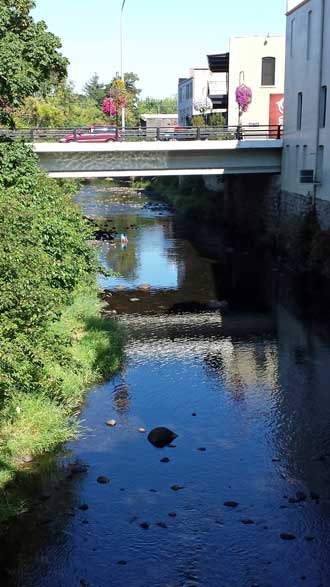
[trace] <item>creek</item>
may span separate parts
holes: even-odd
[[[38,506],[18,519],[8,530],[1,557],[4,586],[14,587],[127,587],[298,587],[327,587],[330,583],[330,391],[329,330],[299,316],[289,283],[273,262],[257,257],[252,251],[223,246],[221,235],[199,226],[191,239],[186,225],[164,208],[150,209],[143,194],[116,191],[110,184],[89,183],[76,198],[86,215],[105,219],[112,231],[128,233],[128,247],[121,246],[118,238],[97,243],[104,266],[117,272],[118,277],[100,277],[107,315],[121,323],[126,337],[125,363],[121,371],[105,383],[91,390],[80,417],[82,434],[46,463],[37,485]],[[173,446],[158,450],[147,441],[147,434],[154,426],[167,426],[178,434]],[[70,461],[83,464],[81,471],[63,480],[63,470]],[[225,299],[229,307],[217,308],[214,301]],[[98,476],[108,476],[110,483],[97,483]],[[108,419],[116,419],[116,427],[105,426]]]

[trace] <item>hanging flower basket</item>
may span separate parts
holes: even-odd
[[[236,97],[236,101],[239,106],[240,113],[247,112],[248,108],[252,101],[252,89],[244,84],[240,84],[236,89],[235,95]]]

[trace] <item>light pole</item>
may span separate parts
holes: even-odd
[[[121,79],[124,83],[123,61],[123,12],[126,0],[123,0],[121,9],[120,20],[120,57],[121,75]],[[125,126],[125,108],[123,105],[122,110],[122,127],[124,130]]]

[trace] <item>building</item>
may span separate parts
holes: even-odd
[[[252,102],[247,112],[242,115],[241,123],[246,125],[253,124],[266,125],[283,123],[285,51],[285,37],[280,35],[253,36],[231,37],[230,42],[230,52],[208,55],[208,69],[202,68],[191,69],[189,77],[179,79],[178,103],[180,125],[190,125],[192,116],[201,113],[197,107],[198,103],[207,104],[206,113],[221,112],[229,126],[234,126],[238,125],[238,107],[235,94],[237,86],[244,83],[252,89]]]
[[[323,226],[329,228],[330,224],[330,123],[329,100],[330,74],[330,2],[326,0],[287,0],[287,19],[286,42],[285,125],[282,172],[282,191],[287,200],[296,203],[296,207],[302,211],[312,200],[316,203],[320,221]]]
[[[174,127],[178,125],[178,114],[174,113],[172,114],[144,114],[140,116],[140,126],[143,128],[159,128]]]
[[[189,78],[179,78],[178,89],[178,114],[179,126],[190,126],[192,117],[201,114],[210,114],[213,110],[213,102],[211,97],[217,92],[222,91],[227,95],[227,79],[225,73],[212,72],[207,68],[191,68],[189,71]],[[227,107],[226,104],[221,107],[216,110],[226,115]]]
[[[245,125],[256,124],[262,125],[277,124],[282,122],[283,112],[285,62],[285,37],[280,35],[268,35],[262,36],[250,36],[230,37],[229,64],[228,125],[233,126],[238,124],[238,107],[235,94],[236,89],[242,82],[252,89],[252,101],[247,112],[242,115],[241,123]]]

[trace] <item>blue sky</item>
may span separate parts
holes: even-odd
[[[206,53],[227,52],[229,36],[247,34],[282,34],[285,30],[285,0],[126,0],[124,11],[124,71],[133,71],[138,74],[143,96],[164,97],[176,94],[178,77],[186,77],[189,66],[206,67]],[[95,71],[103,81],[109,81],[120,68],[120,42],[119,29],[121,0],[36,0],[37,7],[33,16],[38,20],[45,20],[50,30],[62,38],[63,52],[70,60],[69,77],[79,90]]]

